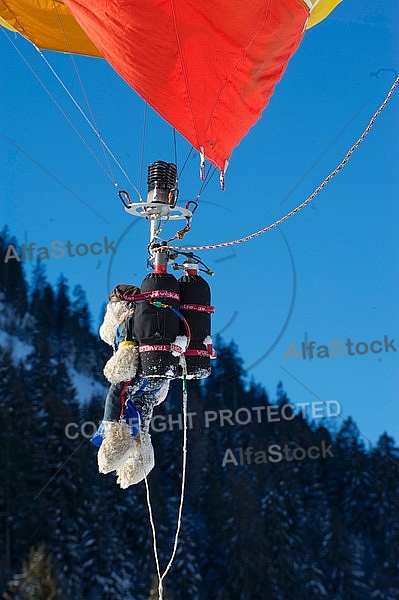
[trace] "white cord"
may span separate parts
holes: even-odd
[[[67,87],[56,72],[43,53],[28,37],[29,40],[32,44],[43,60],[75,106],[81,114],[86,122],[96,135],[103,147],[107,151],[138,196],[140,201],[142,200],[141,195],[138,189],[133,183],[124,169],[98,131]],[[118,184],[104,168],[92,149],[91,149],[82,135],[74,125],[63,109],[50,92],[47,87],[26,59],[7,33],[2,29],[3,33],[16,50],[53,101],[59,109],[85,145],[89,150],[106,175],[111,178],[114,186],[118,188]]]
[[[182,476],[180,502],[179,507],[176,530],[172,552],[171,556],[163,573],[161,575],[159,560],[156,535],[156,531],[151,503],[149,485],[145,474],[146,496],[153,539],[153,547],[158,579],[158,600],[163,600],[163,581],[172,565],[176,554],[181,526],[186,477],[187,457],[187,423],[188,419],[187,410],[187,401],[188,397],[187,390],[187,367],[184,355],[180,356],[180,362],[183,372],[183,397],[182,401],[183,413],[183,437],[182,460]]]
[[[141,200],[141,196],[139,191],[137,187],[133,184],[128,175],[111,150],[104,140],[101,135],[91,122],[84,111],[63,82],[55,70],[44,55],[42,51],[35,45],[34,46],[50,70],[64,90],[73,103],[81,114],[89,126],[98,138],[101,143],[106,150],[119,168],[129,183],[135,191]],[[114,182],[115,186],[118,186],[117,182]]]
[[[178,538],[180,532],[184,498],[185,483],[186,479],[187,455],[187,378],[187,367],[184,355],[181,355],[180,362],[183,372],[183,397],[182,401],[183,413],[183,446],[182,451],[183,455],[182,464],[182,476],[181,493],[177,525],[173,550],[169,561],[162,576],[162,580],[165,577],[172,565],[177,550]]]

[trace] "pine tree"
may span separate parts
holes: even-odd
[[[71,313],[74,321],[76,322],[77,326],[75,330],[77,333],[81,330],[86,331],[90,331],[91,327],[91,317],[86,294],[82,286],[78,284],[74,287],[72,295],[73,295],[73,299],[71,307]]]
[[[396,600],[399,596],[397,573],[399,561],[398,449],[389,434],[382,435],[376,448],[367,451],[354,421],[349,418],[337,433],[296,416],[271,423],[265,417],[269,399],[265,389],[252,380],[248,386],[242,360],[235,344],[218,340],[219,355],[211,376],[203,382],[189,381],[189,412],[194,413],[188,435],[188,470],[182,526],[176,560],[164,583],[168,600],[264,600]],[[14,323],[12,335],[21,336],[22,327],[26,327],[25,339],[34,350],[18,365],[13,348],[0,349],[0,546],[5,549],[0,559],[3,590],[6,582],[12,580],[5,597],[17,600],[60,597],[57,589],[62,586],[62,600],[114,600],[145,600],[158,594],[144,483],[121,491],[115,484],[115,474],[104,476],[97,472],[95,448],[83,436],[67,437],[65,427],[72,422],[78,432],[81,422],[101,420],[104,398],[95,398],[85,407],[79,406],[70,376],[72,365],[80,369],[82,361],[99,376],[109,353],[90,330],[90,317],[83,289],[76,288],[71,302],[65,277],[59,278],[56,293],[46,279],[43,263],[36,264],[29,307],[32,317],[22,320],[22,309],[14,306],[9,281],[24,275],[16,260],[6,269],[0,264],[0,327],[7,321]],[[168,399],[154,410],[165,430],[152,433],[157,465],[148,477],[162,569],[167,564],[173,545],[181,484],[182,428],[178,421],[182,405],[181,380],[172,383]],[[333,459],[222,465],[226,449],[253,448],[252,455],[275,444],[292,448],[320,446],[322,441],[333,448]],[[280,384],[274,401],[290,415],[287,396]],[[34,550],[19,576],[21,562],[40,539],[47,547]],[[0,252],[6,252],[11,239],[8,233],[0,239]],[[237,423],[238,410],[243,419],[247,411],[253,416],[246,425]],[[205,426],[205,411],[211,411],[216,418]]]
[[[68,356],[69,352],[69,346],[70,342],[69,329],[71,322],[71,302],[69,296],[69,287],[67,283],[67,279],[61,274],[58,279],[56,288],[55,299],[55,329],[57,353],[58,357],[63,356]]]
[[[91,317],[85,292],[81,286],[77,284],[73,291],[73,300],[71,306],[70,322],[68,330],[70,341],[70,353],[73,366],[83,372],[89,374],[95,373],[95,370],[98,364],[98,359],[94,348],[98,347],[98,341],[91,332]],[[82,352],[86,356],[82,364]]]
[[[45,545],[41,544],[38,548],[31,548],[28,561],[24,563],[21,574],[15,575],[11,582],[9,583],[7,592],[2,596],[6,600],[55,600],[62,597],[58,580],[54,573],[51,556],[46,551]]]
[[[51,285],[47,281],[45,264],[41,261],[37,260],[33,271],[32,282],[32,287],[30,296],[29,309],[30,314],[34,317],[35,325],[34,331],[37,333],[45,329],[48,337],[53,337],[55,328],[55,316],[56,312],[54,291]]]
[[[12,559],[11,552],[13,537],[13,525],[12,521],[13,513],[13,503],[15,499],[13,496],[12,481],[13,466],[15,466],[15,462],[13,452],[15,447],[13,425],[13,415],[15,408],[15,398],[12,396],[15,391],[14,378],[16,369],[13,364],[11,354],[0,347],[0,464],[0,481],[2,484],[0,487],[0,546],[4,549],[0,561],[0,584],[5,584],[3,577],[10,576]]]
[[[0,233],[0,301],[2,297],[10,309],[12,307],[15,317],[11,318],[10,310],[8,318],[3,325],[8,325],[9,331],[13,331],[17,320],[23,317],[28,307],[27,298],[27,287],[20,258],[21,253],[16,239],[10,236],[6,226]],[[7,250],[11,244],[18,254],[19,260],[16,258],[7,257]]]
[[[399,449],[395,445],[394,439],[385,432],[379,439],[370,456],[371,470],[374,476],[375,486],[373,493],[373,522],[370,549],[367,566],[368,572],[373,574],[369,577],[373,598],[380,600],[389,598],[389,600],[399,597],[399,584],[397,578],[399,559],[399,510],[397,501],[399,490],[397,471],[399,463]]]
[[[1,439],[0,448],[1,466],[4,471],[4,488],[0,491],[4,498],[4,507],[5,519],[0,523],[5,526],[4,539],[6,570],[14,569],[17,560],[28,552],[29,548],[36,540],[35,518],[30,519],[37,508],[28,502],[29,492],[33,477],[32,458],[32,450],[37,433],[37,418],[32,405],[26,397],[26,386],[27,378],[23,368],[12,363],[11,356],[2,354],[1,359],[0,396],[0,431]]]

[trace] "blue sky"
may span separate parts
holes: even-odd
[[[249,373],[273,395],[280,379],[293,402],[337,400],[345,417],[352,414],[364,436],[374,442],[385,429],[399,441],[398,376],[399,334],[397,311],[399,293],[397,272],[398,258],[397,229],[399,223],[396,184],[399,149],[398,90],[366,139],[345,168],[309,206],[278,229],[238,247],[200,253],[216,274],[211,282],[216,309],[214,332],[221,331],[226,340],[235,339]],[[226,191],[221,193],[216,175],[204,191],[187,244],[203,244],[238,238],[269,224],[303,201],[339,162],[364,129],[393,82],[398,64],[398,8],[392,0],[369,3],[345,0],[324,23],[308,31],[263,116],[233,153],[226,179]],[[18,36],[9,36],[96,154],[102,169],[8,40],[1,33],[0,96],[1,226],[5,222],[17,239],[48,247],[55,239],[73,244],[114,241],[117,251],[112,260],[108,254],[55,258],[46,261],[48,278],[54,283],[62,271],[72,287],[79,283],[85,287],[96,324],[109,290],[118,282],[140,282],[146,274],[147,224],[126,214],[120,204],[100,145],[34,48]],[[136,186],[140,183],[144,104],[104,61],[76,56],[75,61],[100,132]],[[387,352],[308,359],[285,358],[291,343],[299,351],[303,339],[327,346],[335,339],[364,342],[397,340]],[[147,164],[158,159],[174,161],[173,132],[150,108],[147,113],[143,163],[145,176]],[[74,96],[87,109],[70,56],[46,52],[46,56]],[[193,153],[180,180],[180,199],[194,199],[200,188],[197,153]],[[189,151],[189,144],[177,136],[178,162],[181,167]],[[112,166],[117,183],[134,194],[116,165]],[[27,261],[26,271],[29,278],[32,268]]]

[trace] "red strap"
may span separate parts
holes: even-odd
[[[139,353],[148,352],[170,352],[174,351],[182,355],[182,348],[175,344],[157,344],[153,345],[143,345],[139,346]],[[186,356],[195,356],[208,357],[212,359],[217,358],[217,354],[211,345],[207,345],[207,350],[197,349],[190,349],[185,351],[184,354]]]
[[[212,344],[208,344],[207,347],[211,359],[216,359],[217,357],[217,353],[215,349],[213,348]]]
[[[194,356],[209,357],[210,355],[208,351],[207,350],[197,349],[190,349],[185,352],[186,357],[187,356]]]
[[[173,299],[179,301],[180,297],[179,294],[165,290],[156,290],[133,295],[128,295],[124,298],[128,301],[135,301],[146,300],[154,298],[168,298]]]
[[[208,357],[212,359],[218,358],[217,357],[217,355],[214,349],[211,347],[212,348],[207,350],[197,349],[190,349],[185,352],[185,356],[195,356]]]
[[[191,310],[201,312],[215,313],[215,308],[214,306],[195,304],[181,304],[180,306],[180,310]]]
[[[157,344],[155,345],[143,345],[139,346],[139,351],[140,353],[147,352],[173,352],[173,351],[178,353],[182,355],[183,351],[182,347],[176,344]]]
[[[132,380],[131,379],[125,383],[121,391],[120,392],[120,399],[121,403],[120,408],[120,419],[122,419],[124,415],[125,401],[125,395],[126,391]]]
[[[170,352],[171,348],[172,347],[168,344],[159,344],[155,345],[143,345],[139,346],[139,351],[140,353],[147,352]]]

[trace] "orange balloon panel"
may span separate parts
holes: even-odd
[[[57,0],[0,0],[0,25],[18,32],[39,48],[81,54],[97,57],[102,55],[79,26],[61,1]]]
[[[233,149],[258,119],[267,104],[291,57],[302,39],[310,11],[301,0],[123,0],[64,0],[72,14],[95,45],[125,81],[196,148],[204,151],[206,158],[223,171]]]

